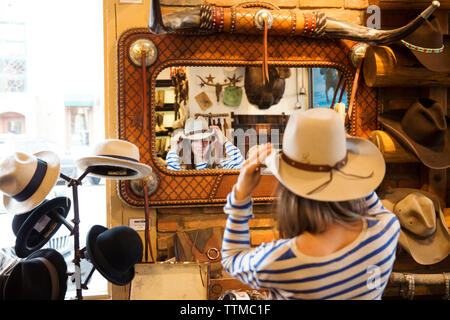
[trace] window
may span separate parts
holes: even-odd
[[[26,62],[25,58],[26,54],[25,37],[25,24],[22,22],[0,20],[0,92],[25,92],[26,86]]]
[[[40,151],[49,150],[58,154],[61,165],[61,172],[70,177],[76,178],[81,175],[75,163],[76,158],[89,155],[90,149],[98,142],[104,139],[104,88],[103,49],[103,1],[99,0],[44,0],[40,1],[18,0],[0,0],[0,155],[5,156],[18,151],[31,154]],[[104,180],[88,176],[83,181],[83,185],[78,188],[80,217],[80,249],[84,248],[87,233],[93,225],[106,225],[106,193]],[[73,237],[63,224],[46,246],[57,250],[65,257],[69,273],[74,271]],[[13,249],[16,239],[11,226],[13,215],[7,213],[0,200],[0,252],[14,253]],[[88,290],[83,290],[83,296],[102,295],[107,294],[107,282],[96,270],[88,284]],[[72,190],[62,178],[47,197],[66,196],[72,200]],[[82,283],[91,271],[91,264],[83,258],[81,263]],[[76,297],[75,283],[69,280],[66,300]],[[67,220],[72,224],[73,214],[73,202]]]

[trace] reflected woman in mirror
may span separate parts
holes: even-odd
[[[314,108],[306,111],[295,111],[290,117],[284,133],[282,150],[276,150],[269,144],[252,149],[247,160],[243,164],[237,181],[227,199],[224,211],[228,216],[222,244],[222,264],[226,272],[255,289],[269,290],[271,299],[380,299],[388,282],[395,258],[400,229],[400,224],[395,214],[385,209],[375,191],[383,179],[385,172],[385,162],[379,150],[368,140],[346,135],[344,125],[336,112],[327,108]],[[250,241],[249,222],[254,216],[252,210],[252,193],[261,180],[261,169],[266,166],[278,181],[277,217],[279,238],[252,248]]]
[[[169,169],[176,170],[228,169],[240,169],[244,160],[239,149],[231,143],[217,126],[209,126],[207,121],[201,116],[196,119],[190,117],[186,122],[184,129],[174,134],[171,140],[171,148],[167,155],[166,160]],[[223,157],[224,151],[225,148],[225,157]]]

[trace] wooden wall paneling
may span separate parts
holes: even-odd
[[[446,199],[447,185],[447,169],[429,169],[429,181],[428,190],[437,194],[441,200],[444,208],[450,205],[445,203]],[[429,89],[429,98],[436,100],[440,103],[445,113],[447,112],[447,88],[439,87]]]

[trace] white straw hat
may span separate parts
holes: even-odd
[[[187,119],[185,125],[184,132],[181,137],[187,139],[192,140],[196,140],[209,138],[213,133],[213,131],[209,128],[207,120],[202,117],[198,117],[197,119],[191,118]]]
[[[79,158],[76,161],[77,166],[84,171],[88,168],[90,168],[89,174],[97,177],[116,180],[126,180],[139,179],[149,174],[153,170],[149,166],[139,162],[140,160],[138,147],[132,143],[124,140],[116,139],[107,139],[95,145],[91,152],[91,156]]]
[[[60,171],[60,159],[55,153],[48,151],[42,151],[32,155],[24,153],[18,152],[4,158],[0,163],[0,191],[4,192],[3,199],[4,205],[7,211],[16,214],[20,214],[28,212],[37,207],[47,196],[55,185],[58,179]]]
[[[374,144],[364,138],[346,137],[344,125],[338,113],[328,108],[314,108],[306,111],[298,110],[291,114],[284,133],[282,150],[272,152],[266,160],[266,164],[269,169],[285,187],[294,193],[305,198],[321,201],[345,201],[365,197],[378,187],[384,177],[385,171],[385,162],[382,155]]]

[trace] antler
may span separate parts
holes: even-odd
[[[440,5],[439,1],[433,1],[431,5],[405,26],[391,30],[379,30],[360,25],[349,23],[326,17],[324,13],[303,11],[299,9],[289,10],[268,10],[274,19],[283,19],[290,23],[273,23],[270,32],[279,35],[297,35],[311,37],[341,38],[374,44],[385,44],[398,41],[416,30]],[[255,27],[249,31],[248,26],[244,22],[244,18],[248,18],[249,14],[255,16],[259,8],[243,8],[235,7],[227,8],[204,5],[172,12],[162,16],[159,0],[152,0],[150,7],[149,27],[150,31],[156,34],[163,34],[173,32],[186,32],[193,31],[198,34],[216,32],[245,33],[252,32],[259,35],[262,31]],[[224,16],[232,17],[232,19],[223,19]],[[276,26],[285,26],[279,28]]]

